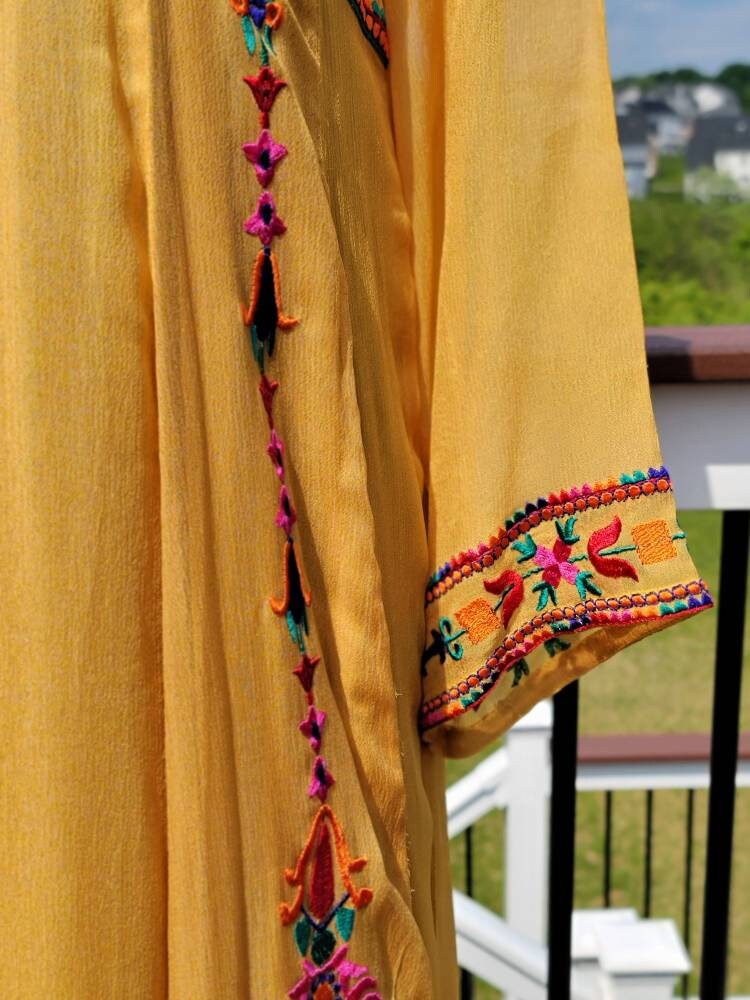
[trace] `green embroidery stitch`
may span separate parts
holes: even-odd
[[[511,686],[514,687],[518,685],[523,677],[529,675],[529,668],[525,659],[521,659],[514,664],[513,667],[514,678]]]

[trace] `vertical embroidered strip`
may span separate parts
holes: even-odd
[[[245,44],[251,57],[257,56],[261,65],[257,75],[244,77],[258,108],[260,131],[256,139],[240,146],[261,189],[254,211],[244,222],[244,232],[259,239],[261,247],[253,262],[248,305],[241,304],[242,322],[247,326],[252,352],[260,372],[260,391],[270,431],[267,452],[280,485],[275,523],[284,533],[281,595],[268,599],[273,612],[283,619],[299,657],[291,673],[297,678],[304,694],[306,713],[297,726],[311,753],[310,780],[306,791],[307,799],[321,802],[312,818],[308,836],[293,867],[284,872],[287,884],[295,890],[292,901],[279,904],[281,924],[292,927],[295,945],[302,958],[302,976],[287,994],[295,1000],[341,997],[351,1000],[380,1000],[376,982],[366,968],[346,958],[357,912],[372,900],[372,889],[356,886],[352,877],[366,866],[366,858],[351,856],[341,824],[326,800],[335,781],[322,750],[327,714],[316,705],[314,680],[321,658],[308,649],[308,611],[312,601],[292,532],[298,518],[286,480],[286,448],[273,420],[273,401],[280,383],[266,375],[266,367],[274,355],[277,330],[290,331],[299,321],[282,312],[279,267],[272,245],[287,229],[269,189],[289,150],[272,135],[270,117],[276,98],[287,83],[275,75],[269,64],[274,51],[273,34],[283,21],[283,4],[269,0],[229,0],[240,18]]]

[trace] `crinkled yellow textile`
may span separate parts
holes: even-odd
[[[633,641],[710,605],[679,525],[652,418],[623,170],[616,138],[601,3],[387,0],[387,10],[367,0],[106,1],[8,5],[0,24],[2,137],[0,535],[0,995],[5,1000],[240,1000],[279,997],[426,1000],[458,995],[444,808],[444,755],[477,751],[539,700]]]

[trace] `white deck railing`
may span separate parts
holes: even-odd
[[[551,772],[550,755],[551,703],[543,701],[509,731],[505,744],[447,790],[448,829],[450,837],[458,836],[494,809],[505,810],[505,920],[456,890],[454,896],[459,961],[462,967],[517,1000],[544,1000],[546,989],[545,923],[547,910],[548,806]],[[691,966],[672,920],[639,920],[634,910],[578,911],[574,917],[574,967],[573,994],[584,1000],[636,996],[654,1000],[671,996],[675,980]],[[576,786],[580,792],[709,788],[709,761],[687,758],[626,763],[584,760],[579,763]],[[739,760],[737,787],[750,787],[750,758]],[[641,980],[640,993],[633,993],[635,978]]]

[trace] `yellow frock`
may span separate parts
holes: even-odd
[[[2,229],[0,707],[0,995],[5,1000],[176,1000],[456,998],[457,982],[444,809],[444,757],[477,751],[536,703],[625,645],[711,605],[689,554],[653,424],[625,187],[617,143],[601,2],[488,3],[464,0],[287,0],[67,2],[48,9],[24,0],[4,10],[0,72]]]

